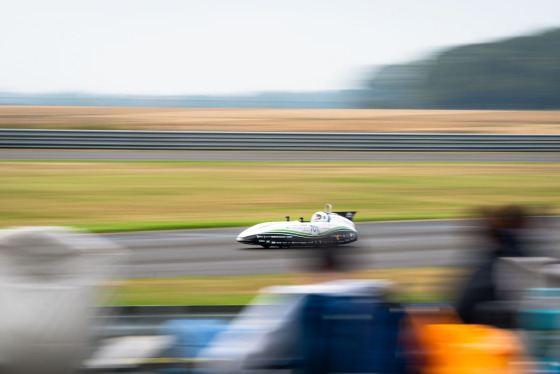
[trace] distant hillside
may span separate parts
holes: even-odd
[[[323,109],[327,108],[342,109],[355,107],[356,97],[360,97],[360,91],[326,91],[322,92],[266,92],[253,95],[229,95],[215,96],[196,95],[174,96],[140,95],[97,95],[78,93],[26,94],[0,92],[0,105],[64,106],[88,106],[111,107],[179,107],[202,108],[290,108]]]
[[[367,106],[374,108],[427,108],[452,109],[560,109],[560,28],[537,35],[518,37],[497,42],[462,46],[446,50],[432,59],[408,64],[387,66],[381,69],[368,84],[369,99]]]

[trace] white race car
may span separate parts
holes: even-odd
[[[340,212],[332,212],[332,206],[327,204],[324,211],[320,211],[313,214],[310,221],[303,221],[303,219],[290,221],[288,215],[286,221],[261,223],[251,227],[240,233],[236,240],[241,244],[259,245],[265,248],[273,246],[277,246],[281,248],[307,246],[321,246],[345,244],[353,242],[358,239],[356,228],[352,220],[356,212],[354,211]]]

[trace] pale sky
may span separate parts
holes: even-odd
[[[0,8],[0,91],[35,93],[52,92],[75,92],[121,94],[223,94],[265,91],[310,91],[354,88],[369,68],[385,64],[406,62],[425,57],[447,47],[533,33],[560,26],[560,1],[554,0],[12,0],[6,0]]]

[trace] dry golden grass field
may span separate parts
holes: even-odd
[[[560,111],[494,111],[440,110],[392,110],[370,109],[224,109],[210,108],[206,109],[180,108],[60,107],[38,106],[0,106],[0,128],[100,129],[163,130],[200,131],[292,131],[325,132],[426,132],[459,133],[560,134]]]

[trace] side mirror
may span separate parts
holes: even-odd
[[[285,216],[286,220],[289,221],[290,221],[290,216]]]
[[[300,217],[300,220],[303,224],[304,220],[303,222],[303,217]]]

